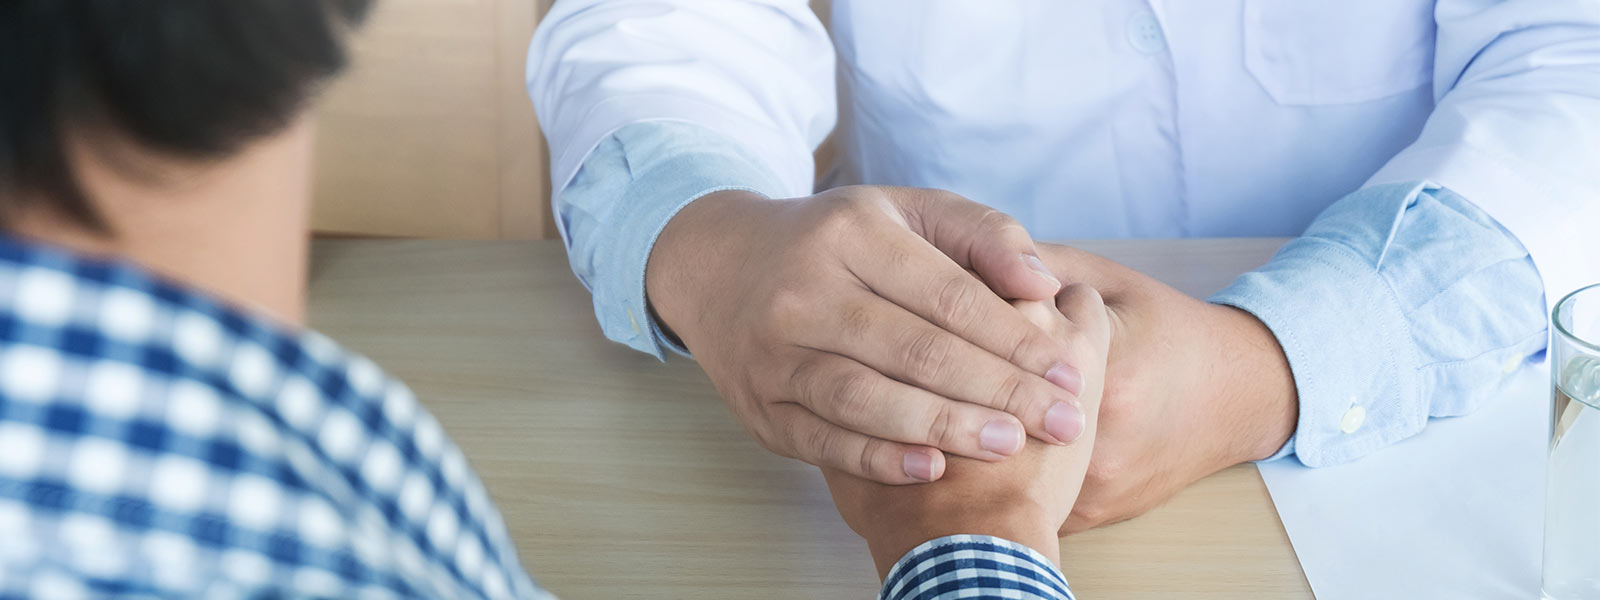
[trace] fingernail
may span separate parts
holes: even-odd
[[[1045,418],[1045,428],[1047,432],[1057,439],[1063,442],[1071,442],[1078,438],[1084,428],[1084,415],[1078,407],[1065,402],[1058,402],[1047,411]]]
[[[923,482],[929,482],[933,480],[933,460],[928,454],[921,452],[909,452],[904,456],[903,465],[906,474],[913,479]]]
[[[1023,430],[1016,424],[1006,419],[996,419],[987,423],[980,431],[980,444],[983,449],[994,453],[1009,456],[1015,454],[1023,443]]]
[[[1076,396],[1081,391],[1082,383],[1082,377],[1077,369],[1063,363],[1056,363],[1047,370],[1044,376],[1048,381]]]
[[[1059,288],[1062,284],[1046,267],[1040,258],[1031,254],[1021,254],[1022,260],[1027,267],[1032,270],[1041,277],[1049,282],[1053,285]]]

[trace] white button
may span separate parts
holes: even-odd
[[[1127,35],[1132,46],[1138,51],[1147,55],[1159,52],[1166,48],[1166,43],[1161,26],[1154,14],[1148,11],[1142,11],[1131,17],[1127,24]]]
[[[1364,422],[1366,409],[1358,404],[1348,409],[1341,421],[1341,431],[1346,434],[1351,434],[1358,430]]]
[[[1504,373],[1509,374],[1515,372],[1520,367],[1522,360],[1520,356],[1514,354],[1514,355],[1508,357],[1502,368]]]
[[[641,328],[636,318],[633,310],[630,307],[626,312],[633,331],[636,335],[642,334]]]

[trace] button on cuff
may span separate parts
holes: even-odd
[[[1358,404],[1350,407],[1344,414],[1341,420],[1340,427],[1340,431],[1346,434],[1351,434],[1359,430],[1365,420],[1366,414],[1365,408]]]

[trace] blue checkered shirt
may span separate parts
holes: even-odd
[[[292,332],[121,263],[90,260],[0,235],[0,598],[85,598],[128,595],[154,597],[549,598],[521,568],[501,517],[463,455],[407,388],[371,363],[314,332]],[[1069,598],[1065,580],[1046,559],[1024,546],[984,536],[953,536],[925,543],[898,562],[880,594],[893,600],[961,598]]]
[[[0,236],[0,597],[66,598],[132,595],[154,597],[547,598],[522,570],[502,519],[463,455],[404,385],[315,332],[292,332],[119,263],[85,259]]]
[[[892,567],[884,581],[879,596],[880,600],[949,600],[970,598],[1036,600],[1070,600],[1074,598],[1062,573],[1043,555],[1024,545],[991,536],[975,535],[952,535],[925,542],[912,550]]]

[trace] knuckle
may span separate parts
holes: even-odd
[[[798,424],[792,421],[782,422],[768,421],[748,428],[764,447],[775,453],[788,458],[805,459],[798,442]]]
[[[1054,362],[1047,359],[1057,352],[1060,345],[1056,340],[1047,333],[1034,329],[1030,329],[1023,332],[1009,351],[1007,361],[1013,364],[1022,365],[1031,363],[1030,359],[1044,359],[1044,362]]]
[[[821,426],[813,428],[802,434],[803,438],[801,446],[812,460],[807,462],[834,462],[835,453],[839,438],[834,427]]]
[[[978,222],[981,227],[991,232],[991,235],[1001,236],[1014,239],[1019,238],[1031,240],[1025,228],[1016,219],[1005,213],[998,210],[991,209],[984,213]]]
[[[1015,308],[1025,319],[1036,327],[1051,332],[1056,326],[1058,321],[1062,320],[1061,314],[1055,307],[1044,302],[1031,300],[1011,302]]]
[[[941,404],[935,407],[927,431],[926,438],[924,443],[944,449],[949,449],[953,447],[955,440],[955,417],[954,410],[948,404]]]
[[[941,331],[930,329],[917,329],[904,334],[901,345],[902,361],[908,377],[917,382],[933,381],[945,372],[952,348],[950,338]]]
[[[995,388],[995,392],[991,402],[991,407],[1016,415],[1028,404],[1024,394],[1024,376],[1016,370],[1009,370]]]
[[[886,269],[891,272],[902,273],[908,273],[912,271],[912,266],[915,261],[915,257],[908,247],[901,244],[888,244],[880,256]]]
[[[869,439],[864,446],[862,451],[857,459],[857,472],[861,474],[875,477],[878,476],[877,469],[875,469],[875,457],[890,450],[891,446],[882,440],[874,439]]]
[[[820,375],[823,370],[823,366],[820,360],[814,357],[809,357],[801,360],[795,365],[789,376],[787,388],[794,392],[796,396],[804,402],[815,395],[816,383],[821,379]]]
[[[873,377],[866,373],[857,371],[838,378],[832,399],[840,415],[860,415],[866,413],[872,401],[876,386]]]
[[[934,298],[933,316],[937,324],[960,328],[962,324],[970,318],[969,316],[979,300],[970,281],[964,276],[948,276],[937,279],[933,289],[932,298]]]
[[[846,236],[851,236],[872,224],[877,211],[873,209],[873,204],[870,198],[860,198],[856,195],[848,194],[831,194],[818,197],[821,213],[816,226],[823,239],[836,240]]]
[[[997,209],[989,208],[979,217],[978,224],[982,227],[989,229],[1000,229],[1016,225],[1019,225],[1017,221],[1005,213]]]

